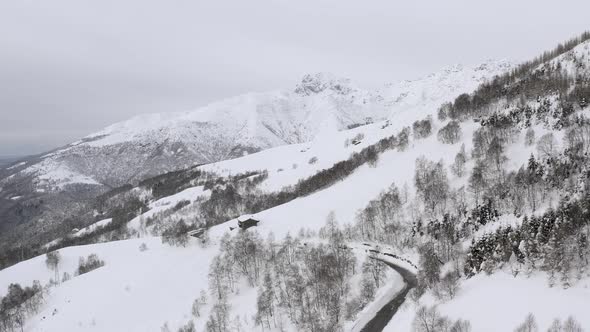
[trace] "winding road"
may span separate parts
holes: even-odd
[[[382,331],[392,318],[399,308],[404,302],[409,291],[416,286],[417,282],[416,274],[391,262],[378,258],[373,257],[371,258],[380,260],[400,274],[404,280],[405,286],[386,304],[379,310],[376,314],[361,330],[361,332],[378,332]]]

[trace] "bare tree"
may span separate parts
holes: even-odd
[[[548,332],[561,332],[563,331],[563,327],[561,321],[557,318],[556,317],[547,331]]]
[[[449,320],[445,317],[440,315],[436,307],[431,307],[421,306],[417,311],[413,323],[413,332],[430,332],[447,331],[450,325]]]
[[[426,119],[422,120],[418,120],[413,123],[413,130],[414,138],[417,139],[425,138],[429,136],[430,136],[432,129],[432,119],[429,115]]]
[[[271,326],[271,321],[273,321],[276,328],[275,311],[275,293],[271,278],[270,273],[266,272],[263,283],[258,292],[257,303],[256,323],[263,326],[265,322],[267,326],[270,330]]]
[[[103,266],[105,265],[105,262],[100,259],[99,258],[96,254],[91,254],[85,259],[82,257],[79,258],[79,265],[77,271],[76,270],[77,275],[80,275],[86,273]]]
[[[534,315],[530,312],[525,319],[526,320],[515,329],[515,332],[537,332],[538,330],[538,326],[535,319]]]
[[[433,288],[440,280],[440,272],[442,263],[439,259],[435,250],[434,249],[434,244],[430,242],[418,248],[419,254],[419,260],[421,268],[418,275],[419,282],[429,287]]]
[[[471,324],[469,321],[458,319],[460,320],[455,321],[451,327],[450,328],[449,332],[470,332],[472,331]]]
[[[464,174],[465,170],[465,166],[467,159],[467,155],[465,150],[465,146],[463,143],[460,150],[455,157],[454,163],[451,166],[451,172],[458,177],[462,177]]]
[[[533,128],[531,127],[526,131],[525,136],[525,146],[532,146],[535,142],[535,132]]]
[[[537,151],[540,158],[549,158],[555,155],[557,148],[558,143],[553,134],[554,133],[547,133],[541,137],[537,143]]]
[[[47,266],[50,270],[54,271],[55,276],[54,277],[54,281],[58,284],[60,280],[59,275],[59,264],[61,259],[60,252],[58,251],[54,251],[46,254],[46,259],[45,261]]]
[[[196,332],[196,329],[193,321],[191,319],[190,321],[185,324],[185,325],[180,327],[178,330],[178,332]]]
[[[563,328],[563,332],[583,332],[583,328],[581,326],[574,318],[570,316],[564,323]]]
[[[557,318],[553,321],[547,332],[582,332],[584,331],[580,324],[572,317],[571,316],[563,323]]]
[[[221,301],[213,306],[210,314],[209,319],[206,324],[206,332],[223,332],[228,331],[229,323],[229,306],[225,301]]]
[[[438,140],[442,143],[447,144],[454,144],[460,141],[461,137],[461,129],[460,125],[458,121],[452,120],[447,125],[440,129],[437,135]]]
[[[416,190],[423,200],[428,209],[434,214],[436,208],[442,206],[444,211],[444,206],[449,194],[449,185],[447,175],[443,165],[442,160],[436,163],[425,159],[424,156],[416,160],[415,181]]]
[[[437,292],[439,297],[443,299],[453,299],[459,289],[459,283],[460,277],[458,273],[453,270],[442,277]]]

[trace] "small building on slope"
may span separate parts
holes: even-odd
[[[259,223],[259,220],[258,220],[251,215],[244,215],[237,218],[238,223],[238,227],[242,229],[246,229],[255,226]]]

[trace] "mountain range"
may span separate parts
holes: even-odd
[[[110,126],[70,144],[47,153],[26,158],[0,169],[0,230],[7,234],[9,229],[26,226],[34,233],[36,221],[54,226],[70,216],[67,211],[75,211],[81,203],[114,188],[178,169],[230,159],[283,145],[307,142],[350,128],[387,119],[393,119],[406,112],[425,113],[452,99],[461,93],[471,91],[484,82],[511,69],[512,65],[507,61],[489,61],[476,66],[453,65],[420,79],[389,84],[373,91],[359,89],[349,80],[326,73],[306,75],[294,88],[263,93],[251,93],[216,102],[192,111],[142,115]]]

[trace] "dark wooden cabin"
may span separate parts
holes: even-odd
[[[238,218],[238,226],[242,229],[246,229],[255,226],[259,223],[259,220],[258,220],[252,217],[254,216],[249,215],[245,215]]]

